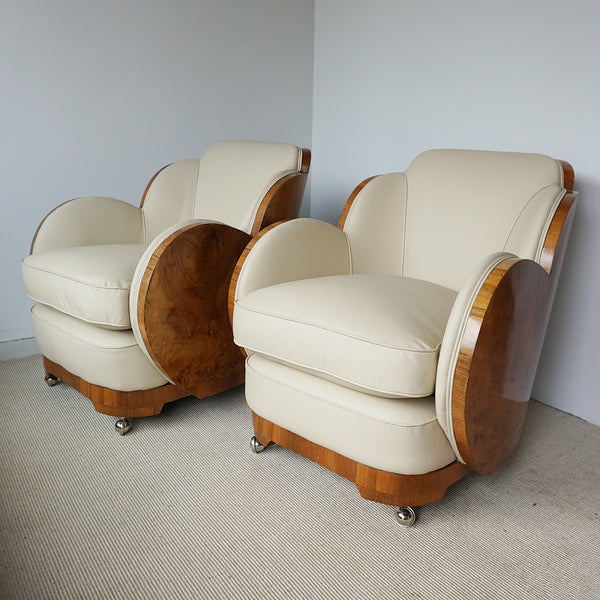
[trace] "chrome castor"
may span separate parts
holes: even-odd
[[[56,385],[61,381],[56,377],[54,375],[48,374],[48,375],[44,377],[44,379],[46,383],[49,387],[52,387]]]
[[[416,520],[416,514],[413,508],[409,507],[399,507],[396,512],[396,519],[399,524],[404,527],[409,527],[413,526]]]
[[[130,431],[132,427],[131,421],[127,418],[121,418],[115,422],[115,429],[120,435],[124,435]]]
[[[261,444],[260,443],[256,437],[257,436],[253,436],[251,439],[250,444],[251,448],[254,453],[259,453],[263,451],[265,447]]]

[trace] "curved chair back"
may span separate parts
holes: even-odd
[[[144,219],[145,240],[147,244],[168,227],[189,219],[202,219],[221,222],[250,234],[262,200],[274,184],[287,176],[301,172],[303,168],[303,151],[294,145],[274,142],[234,141],[225,141],[212,144],[200,159],[183,160],[169,165],[157,173],[148,185],[142,203]]]
[[[442,149],[427,151],[416,157],[405,172],[378,176],[364,182],[348,201],[340,222],[350,241],[353,272],[378,272],[427,280],[458,291],[484,256],[501,251],[513,253],[520,257],[540,261],[543,243],[553,215],[565,192],[562,162],[543,155],[505,152]]]

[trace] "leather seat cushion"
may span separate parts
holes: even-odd
[[[84,321],[105,327],[116,329],[127,329],[131,327],[129,308],[129,296],[132,278],[137,264],[145,249],[143,244],[115,244],[106,245],[57,248],[29,256],[22,263],[23,279],[27,293],[34,300]]]
[[[43,355],[89,383],[99,386],[126,392],[151,389],[167,384],[167,380],[148,359],[138,344],[131,330],[113,330],[98,327],[62,313],[42,304],[35,304],[31,310],[32,325],[39,350]]]
[[[235,342],[246,349],[354,389],[385,397],[422,397],[433,394],[439,350],[449,315],[456,297],[455,292],[441,286],[416,279],[381,275],[341,275],[282,283],[252,292],[237,301],[234,312]]]
[[[362,464],[385,471],[409,475],[429,473],[456,461],[456,457],[444,432],[437,421],[434,398],[394,399],[377,397],[338,385],[281,363],[253,354],[246,363],[245,399],[253,412],[277,425],[317,444]]]

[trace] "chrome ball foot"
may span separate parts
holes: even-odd
[[[260,443],[256,437],[257,436],[253,436],[251,439],[250,444],[251,448],[254,453],[259,453],[263,451],[265,447],[261,444]]]
[[[48,374],[48,375],[44,377],[44,379],[46,383],[49,387],[52,387],[56,385],[61,381],[56,377],[54,375]]]
[[[120,435],[124,435],[130,431],[132,427],[131,421],[127,418],[121,418],[115,422],[115,429]]]
[[[416,520],[416,514],[413,508],[409,507],[399,507],[396,512],[396,519],[399,524],[404,527],[409,527],[413,526]]]

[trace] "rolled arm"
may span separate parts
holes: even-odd
[[[445,430],[460,460],[470,468],[487,475],[493,472],[511,453],[519,440],[541,350],[552,301],[551,282],[548,273],[536,262],[505,253],[497,253],[487,258],[460,291],[448,324],[441,349],[436,386],[436,406],[440,423]]]
[[[130,306],[132,329],[140,346],[154,364],[172,383],[198,397],[205,397],[243,383],[244,371],[243,358],[234,343],[227,308],[229,283],[237,260],[250,239],[250,234],[224,224],[210,221],[193,220],[172,227],[153,240],[138,264],[131,287]]]
[[[445,332],[440,354],[436,384],[436,408],[438,419],[460,460],[470,468],[489,475],[511,454],[519,439],[537,367],[577,203],[577,193],[569,190],[556,209],[545,238],[540,263],[503,253],[492,254],[482,262],[459,292]],[[572,172],[566,185],[572,186]]]
[[[296,219],[290,221],[274,224],[264,230],[251,241],[240,258],[233,275],[230,290],[230,312],[237,299],[257,289],[288,281],[340,274],[350,273],[350,253],[346,236],[340,229],[325,222],[313,219]]]
[[[106,244],[143,243],[143,223],[141,209],[132,205],[114,198],[93,196],[73,199],[60,205],[48,214],[41,223],[34,236],[31,247],[31,254],[59,247]]]

